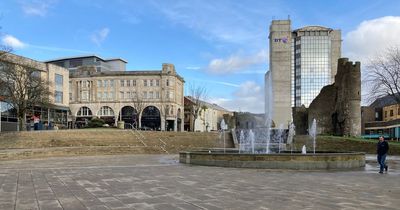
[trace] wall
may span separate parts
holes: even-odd
[[[338,61],[338,70],[335,79],[335,83],[332,85],[325,86],[315,100],[310,104],[308,118],[308,122],[309,126],[314,118],[317,120],[317,125],[318,133],[352,136],[361,136],[361,108],[360,104],[361,100],[361,79],[360,62],[353,63],[349,62],[347,58],[340,58]]]
[[[284,124],[282,125],[286,128],[291,120],[291,52],[291,20],[273,20],[270,26],[269,42],[270,48],[270,53],[269,51],[270,59],[270,69],[273,82],[273,97],[274,95],[273,108],[274,115],[272,118],[276,125]],[[267,81],[267,74],[265,79]]]
[[[388,121],[398,119],[400,118],[400,114],[399,110],[400,106],[397,104],[393,105],[391,105],[383,107],[383,121]]]

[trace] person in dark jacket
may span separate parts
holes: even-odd
[[[387,171],[388,170],[388,166],[385,163],[386,158],[388,150],[389,150],[389,145],[387,141],[386,142],[383,136],[381,136],[379,137],[379,141],[377,144],[377,160],[380,166],[380,170],[379,173],[383,173],[383,170]]]

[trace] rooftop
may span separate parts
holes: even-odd
[[[101,60],[107,62],[105,61],[119,60],[125,63],[127,63],[127,61],[121,58],[108,58],[106,59],[99,56],[95,54],[89,54],[87,55],[82,55],[76,56],[64,57],[53,59],[44,61],[42,61],[46,63],[59,61],[66,60],[74,59],[83,58],[95,57]]]

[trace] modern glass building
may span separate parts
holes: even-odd
[[[319,26],[308,26],[293,31],[291,45],[292,49],[291,70],[291,83],[292,107],[299,107],[303,105],[307,108],[320,92],[323,87],[333,83],[337,68],[337,61],[340,57],[341,45],[341,34],[340,30],[335,30]]]
[[[266,93],[270,87],[271,97],[267,94],[265,100],[267,114],[272,109],[272,119],[276,125],[288,126],[292,119],[292,107],[309,106],[324,86],[332,84],[337,71],[337,63],[341,53],[341,31],[319,26],[308,26],[292,30],[290,20],[273,20],[270,25],[269,42],[269,71],[265,74]],[[267,82],[270,77],[271,82]]]

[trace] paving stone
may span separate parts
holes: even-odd
[[[122,156],[110,156],[38,159],[34,160],[4,161],[0,162],[0,209],[68,209],[78,210],[89,209],[235,209],[391,209],[397,209],[400,204],[400,183],[398,179],[400,171],[397,167],[400,165],[400,157],[389,156],[391,165],[389,173],[378,174],[374,156],[370,156],[366,166],[364,170],[345,171],[295,171],[227,168],[182,165],[173,160],[177,160],[177,155],[124,155]]]
[[[39,204],[40,210],[52,210],[63,209],[61,205],[58,200],[39,200]]]

